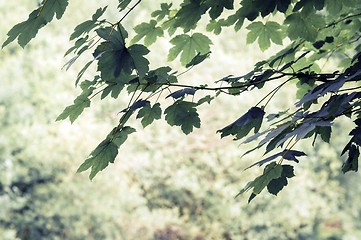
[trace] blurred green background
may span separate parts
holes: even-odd
[[[309,144],[302,147],[308,154],[296,168],[296,177],[289,181],[289,185],[276,197],[263,193],[248,206],[246,196],[234,197],[243,186],[263,170],[256,168],[243,172],[244,168],[262,157],[262,152],[253,153],[246,157],[239,158],[247,149],[228,139],[221,139],[215,132],[238,117],[260,98],[261,94],[245,94],[238,97],[222,96],[210,106],[203,106],[201,110],[202,128],[187,136],[160,121],[143,130],[138,122],[131,122],[138,129],[121,148],[118,160],[90,182],[86,174],[75,174],[77,167],[112,128],[118,120],[117,112],[124,108],[128,97],[122,94],[118,100],[97,101],[72,125],[67,121],[55,122],[56,117],[76,96],[80,90],[74,88],[75,76],[87,59],[81,59],[68,71],[60,70],[67,60],[62,56],[71,45],[67,39],[77,24],[88,19],[97,8],[110,1],[71,1],[63,20],[53,22],[39,33],[36,39],[24,50],[13,44],[0,52],[0,239],[113,239],[128,240],[149,239],[153,240],[260,239],[361,239],[361,177],[356,173],[340,174],[342,162],[338,155],[347,139],[334,138],[330,145],[318,143],[313,148]],[[227,29],[221,36],[213,37],[212,57],[206,63],[184,75],[182,81],[192,83],[205,81],[210,83],[229,74],[241,75],[250,70],[253,64],[271,54],[277,49],[261,53],[256,46],[245,46],[245,32],[234,33],[232,29]],[[25,19],[30,11],[37,5],[36,1],[0,1],[0,12],[3,19],[0,24],[1,42],[5,40],[7,31],[15,24]],[[131,14],[124,24],[129,29],[141,19],[146,19],[157,4],[148,1],[141,4],[136,16]],[[153,47],[152,63],[165,63],[168,46],[166,39]],[[274,108],[284,108],[294,100],[295,90],[290,88],[282,92],[281,97],[272,102]],[[117,1],[113,1],[106,16],[111,20],[117,20],[120,16],[115,7]],[[334,136],[347,136],[348,130],[340,121],[333,132]]]

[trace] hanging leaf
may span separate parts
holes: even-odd
[[[164,34],[163,30],[161,27],[157,27],[157,22],[154,20],[152,20],[148,23],[142,23],[133,28],[135,29],[134,30],[137,34],[131,41],[130,43],[132,44],[137,42],[144,38],[144,42],[145,46],[149,46],[155,42],[158,37],[162,37]]]
[[[263,174],[247,184],[236,196],[237,197],[249,190],[252,189],[252,194],[249,200],[249,202],[257,195],[274,179],[278,179],[282,174],[282,169],[283,171],[282,165],[277,164],[273,162],[272,162],[265,167]]]
[[[115,159],[118,154],[118,149],[126,140],[131,133],[135,132],[135,129],[127,126],[119,130],[115,127],[112,131],[107,137],[107,138],[100,143],[91,153],[87,159],[79,166],[77,172],[81,172],[85,171],[91,167],[91,172],[89,177],[91,181],[96,175],[99,172],[106,168],[110,163],[114,163]]]
[[[46,0],[42,3],[40,15],[48,22],[52,21],[52,20],[55,14],[56,16],[56,18],[59,19],[62,17],[68,5],[68,0]]]
[[[247,135],[254,127],[254,132],[257,133],[262,125],[263,117],[265,113],[262,108],[256,107],[252,107],[249,111],[234,122],[222,129],[217,131],[221,133],[222,138],[229,135],[234,135],[236,139],[240,139]]]
[[[199,128],[200,126],[200,120],[199,116],[195,107],[196,105],[195,103],[191,102],[184,101],[178,100],[167,108],[165,110],[165,119],[169,125],[174,126],[174,125],[179,126],[181,127],[182,131],[186,134],[188,134],[192,132],[194,127]]]
[[[118,31],[108,27],[107,28],[97,29],[97,32],[100,37],[106,40],[98,46],[93,55],[98,61],[98,69],[101,73],[101,78],[106,81],[110,81],[118,76],[122,73],[130,75],[135,69],[140,76],[144,76],[149,69],[149,61],[143,56],[148,54],[149,50],[142,45],[132,45],[128,48],[125,47],[125,40],[124,40],[127,36],[127,32],[120,26]]]
[[[285,19],[284,23],[288,25],[288,35],[291,40],[294,40],[299,38],[304,39],[311,42],[315,41],[318,35],[320,28],[325,26],[325,22],[323,17],[317,14],[313,14],[305,15],[297,12],[290,15]]]
[[[182,98],[186,95],[194,95],[196,91],[196,89],[192,88],[186,88],[179,90],[172,93],[167,96],[166,98],[171,97],[173,97],[175,99]]]
[[[172,7],[172,3],[161,3],[160,7],[162,8],[159,10],[157,10],[151,13],[151,17],[157,18],[157,21],[161,21],[163,19],[167,16],[168,16],[170,12],[170,8]]]
[[[293,161],[297,163],[300,161],[295,157],[304,156],[306,156],[307,155],[303,152],[294,150],[286,149],[281,152],[280,152],[262,160],[255,163],[245,169],[245,170],[257,165],[260,166],[261,166],[266,163],[276,159],[276,158],[281,157],[286,160]]]
[[[103,7],[105,8],[100,8],[93,14],[92,19],[93,20],[88,20],[76,26],[73,33],[71,34],[70,39],[71,40],[77,38],[85,33],[89,33],[92,29],[99,25],[98,20],[103,14],[106,11],[107,7]]]
[[[142,109],[139,110],[137,117],[142,119],[141,122],[144,128],[149,125],[155,120],[157,120],[161,118],[162,111],[158,102],[151,107],[151,105],[149,104],[145,105]]]
[[[188,32],[196,27],[198,22],[201,18],[202,15],[207,11],[208,7],[202,3],[200,3],[202,2],[197,0],[195,1],[190,1],[186,3],[183,3],[181,7],[174,17],[174,22],[173,26],[176,28],[180,27],[183,28],[184,32]]]
[[[281,27],[282,26],[277,23],[272,21],[268,21],[265,25],[261,22],[252,22],[249,26],[248,24],[247,29],[251,31],[247,34],[247,43],[253,43],[258,37],[258,43],[261,50],[264,51],[270,47],[270,41],[271,41],[277,44],[282,45],[282,34]]]
[[[205,60],[207,58],[208,58],[211,52],[207,52],[209,53],[202,54],[198,53],[190,62],[186,64],[186,68],[192,67],[199,64]]]
[[[38,30],[47,24],[47,21],[42,16],[38,16],[39,12],[39,10],[35,10],[30,14],[28,19],[25,21],[15,25],[11,30],[7,33],[8,37],[4,43],[3,42],[2,48],[3,48],[17,38],[18,38],[18,44],[23,48],[28,44],[30,40],[36,36],[38,32]]]
[[[274,195],[277,195],[283,188],[283,187],[287,186],[288,182],[287,178],[291,178],[295,176],[293,166],[287,165],[282,165],[282,173],[280,177],[275,179],[272,179],[267,186],[267,188],[268,192]]]
[[[186,34],[179,35],[175,37],[170,41],[174,46],[169,50],[168,60],[173,61],[180,53],[180,60],[183,66],[185,66],[198,54],[207,54],[210,50],[210,46],[212,43],[210,39],[206,36],[201,33],[195,33],[190,36]]]
[[[206,0],[205,3],[210,9],[209,12],[209,17],[210,15],[211,19],[215,19],[219,17],[225,9],[231,10],[232,9],[233,9],[234,0],[221,0],[223,1],[215,0]]]

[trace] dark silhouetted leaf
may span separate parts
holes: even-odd
[[[267,191],[268,189],[269,193],[276,195],[288,184],[288,182],[287,178],[291,178],[295,176],[294,174],[293,167],[294,166],[286,165],[282,165],[282,172],[281,177],[271,180],[267,186]]]
[[[342,169],[343,173],[345,173],[349,171],[353,171],[357,172],[358,170],[358,165],[359,151],[359,147],[353,144],[349,147],[348,157],[344,163],[343,162]]]
[[[254,133],[258,132],[261,126],[265,112],[261,108],[257,107],[252,107],[249,111],[234,122],[222,129],[217,131],[221,133],[222,138],[229,135],[233,135],[237,138],[235,139],[240,139],[245,136],[254,128]]]
[[[204,61],[207,57],[208,58],[211,52],[207,52],[209,53],[203,54],[198,53],[187,65],[186,63],[186,68],[190,68],[189,67],[197,65]]]
[[[155,120],[157,120],[161,118],[162,111],[158,102],[151,107],[150,104],[145,105],[142,109],[140,109],[138,113],[137,118],[142,118],[141,122],[144,128],[150,124]]]
[[[245,170],[257,165],[260,166],[261,166],[266,163],[276,159],[276,158],[281,157],[286,160],[293,161],[297,163],[300,161],[295,157],[304,156],[306,156],[307,155],[303,152],[294,150],[286,149],[281,152],[280,152],[262,160],[255,163],[245,169]]]
[[[185,89],[178,90],[168,95],[166,98],[171,97],[173,97],[175,99],[181,98],[185,96],[186,95],[194,95],[196,91],[196,89],[192,88],[183,88]]]
[[[165,110],[165,119],[169,125],[174,126],[172,125],[180,126],[182,130],[185,134],[188,134],[192,132],[194,127],[199,128],[200,126],[200,119],[195,107],[196,105],[195,103],[191,102],[184,101],[178,100],[167,108]]]

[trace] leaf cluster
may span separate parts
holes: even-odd
[[[303,151],[293,150],[299,141],[313,137],[313,144],[317,140],[330,142],[333,124],[339,117],[345,117],[356,123],[357,127],[349,134],[353,136],[340,155],[349,154],[341,171],[357,171],[360,145],[358,137],[361,99],[359,82],[361,78],[361,34],[361,5],[360,1],[310,0],[272,0],[268,1],[254,0],[243,0],[239,6],[232,0],[183,0],[179,6],[171,3],[161,3],[159,9],[150,14],[149,21],[127,28],[121,22],[135,12],[142,1],[119,0],[118,10],[124,15],[114,23],[101,18],[107,10],[106,6],[99,8],[90,19],[78,25],[69,39],[76,42],[66,53],[76,55],[65,64],[67,70],[84,52],[91,51],[92,57],[79,73],[75,83],[81,82],[82,93],[59,116],[57,120],[69,118],[72,123],[90,104],[91,100],[99,94],[101,99],[108,97],[118,98],[122,92],[130,97],[128,105],[121,108],[119,122],[112,132],[92,153],[78,171],[82,171],[91,168],[91,179],[115,159],[119,147],[134,129],[125,125],[134,114],[144,127],[161,118],[164,110],[165,121],[170,125],[179,127],[186,135],[202,125],[196,109],[205,102],[210,103],[221,94],[237,96],[246,91],[256,91],[270,85],[271,90],[244,114],[232,123],[218,130],[222,137],[232,135],[236,141],[245,138],[244,143],[257,140],[258,144],[246,153],[265,148],[265,153],[278,152],[252,165],[261,165],[270,161],[261,175],[245,187],[240,193],[253,189],[250,201],[267,186],[270,193],[277,194],[287,183],[287,178],[293,177],[293,167],[281,164],[284,159],[298,163],[297,157],[305,155]],[[274,44],[282,45],[286,40],[291,43],[274,56],[256,63],[253,70],[241,76],[228,75],[210,86],[201,83],[190,85],[178,82],[178,77],[210,57],[212,42],[209,37],[210,33],[221,34],[223,27],[232,27],[237,31],[247,24],[247,41],[250,45],[256,41],[263,52]],[[51,21],[54,16],[61,18],[68,4],[68,0],[45,0],[29,15],[29,19],[16,25],[9,31],[3,47],[15,40],[23,47],[37,34],[38,30]],[[171,46],[168,52],[168,61],[174,61],[178,59],[184,69],[179,73],[168,66],[151,69],[147,56],[155,51],[150,47],[160,38],[167,38]],[[273,112],[267,106],[281,89],[294,83],[299,89],[292,109]],[[92,63],[98,65],[92,81],[81,79]],[[340,60],[334,71],[323,71],[319,64],[326,64],[331,60]],[[204,33],[199,22],[205,18],[208,22]],[[202,91],[214,92],[202,98],[197,94]],[[278,164],[272,161],[280,157]],[[128,32],[133,36],[129,41]]]

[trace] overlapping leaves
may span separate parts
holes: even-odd
[[[116,157],[117,157],[119,148],[127,139],[129,134],[135,132],[135,129],[130,127],[123,127],[122,129],[114,128],[108,135],[105,140],[104,140],[94,149],[86,160],[78,168],[77,172],[82,172],[87,170],[91,167],[91,171],[89,176],[90,180],[94,178],[96,174],[106,168],[110,163],[114,163]]]
[[[8,37],[4,43],[3,42],[2,48],[4,47],[17,38],[20,46],[24,48],[30,41],[30,40],[36,36],[40,28],[41,28],[51,21],[55,15],[57,19],[60,19],[63,15],[68,5],[68,0],[44,0],[38,9],[34,10],[29,16],[27,20],[17,24],[7,33]]]

